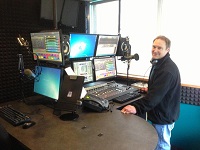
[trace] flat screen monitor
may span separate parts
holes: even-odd
[[[38,60],[37,59],[44,61],[48,61],[62,63],[62,56],[61,35],[60,31],[56,30],[52,30],[54,31],[47,31],[35,33],[30,33],[31,37],[32,47],[34,56],[34,60]]]
[[[94,66],[95,70],[94,68],[95,79],[96,81],[100,80],[109,79],[107,78],[112,78],[116,77],[117,73],[116,65],[116,61],[115,56],[113,57],[106,57],[94,58]]]
[[[48,97],[57,101],[59,97],[59,93],[61,80],[61,69],[59,68],[55,68],[40,66],[40,74],[37,75],[34,81],[34,92],[41,95]]]
[[[92,34],[76,33],[70,33],[70,37],[69,41],[70,45],[70,50],[69,59],[86,58],[94,57],[94,55],[96,47],[97,36],[96,34]]]
[[[91,82],[95,81],[94,80],[93,68],[93,64],[91,60],[86,60],[82,61],[76,61],[72,62],[73,67],[72,65],[74,71],[76,75],[84,76],[85,77],[84,79],[84,83]]]
[[[96,52],[95,56],[112,56],[116,55],[118,45],[119,39],[119,35],[100,35],[99,34],[98,39],[97,45]]]

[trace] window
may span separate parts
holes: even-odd
[[[142,0],[138,1],[128,0],[124,0],[126,1],[121,1],[121,29],[120,34],[121,32],[122,37],[124,37],[128,36],[130,41],[131,47],[131,51],[132,55],[136,53],[138,53],[139,57],[139,61],[131,60],[129,74],[131,74],[143,76],[148,76],[150,69],[148,68],[152,65],[150,64],[151,54],[151,50],[153,38],[157,35],[157,30],[156,32],[157,26],[157,1],[153,0]],[[123,73],[127,73],[125,69],[127,64],[122,62],[118,61],[117,66],[117,71]]]
[[[162,27],[161,32],[170,38],[172,42],[171,52],[170,53],[173,60],[175,61],[179,68],[181,75],[182,84],[183,83],[196,85],[200,85],[200,79],[199,66],[200,62],[199,55],[200,57],[199,42],[200,28],[200,21],[199,23],[198,19],[200,16],[199,1],[197,0],[175,0],[177,1],[170,0],[166,0],[163,3],[162,25]]]
[[[118,34],[118,25],[119,7],[119,2],[117,1],[110,1],[112,2],[100,3],[92,3],[90,6],[90,13],[91,11],[90,18],[90,33],[101,34]]]
[[[171,40],[172,44],[170,52],[171,57],[179,68],[181,75],[182,83],[196,85],[200,85],[200,74],[198,70],[198,64],[200,64],[200,59],[198,59],[200,52],[198,48],[199,39],[197,35],[200,35],[200,30],[199,28],[200,24],[197,18],[199,18],[200,14],[200,9],[198,9],[198,0],[175,0],[142,0],[138,1],[132,0],[121,0],[121,4],[120,6],[121,10],[120,17],[120,29],[119,33],[124,37],[128,36],[130,41],[132,55],[138,53],[140,57],[139,61],[131,60],[129,74],[141,76],[148,76],[150,68],[151,50],[153,39],[158,35],[165,35]],[[95,7],[99,9],[92,9],[90,14],[94,17],[90,17],[90,27],[92,27],[90,31],[92,33],[100,33],[113,34],[118,27],[118,21],[116,21],[119,13],[119,1],[115,1],[111,2],[107,2],[93,5],[90,8]],[[117,59],[117,69],[119,73],[127,73],[127,70],[123,68],[125,68],[127,64]],[[102,13],[102,16],[99,14]]]

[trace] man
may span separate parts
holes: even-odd
[[[170,150],[171,146],[170,143],[171,131],[174,127],[175,121],[178,119],[180,111],[180,100],[181,82],[179,70],[174,62],[171,60],[169,52],[170,51],[171,41],[167,37],[163,36],[158,36],[153,40],[152,53],[152,68],[150,72],[148,83],[148,89],[147,93],[144,98],[138,101],[133,102],[132,104],[124,107],[120,112],[127,114],[133,114],[142,115],[147,112],[147,118],[152,124],[155,128],[158,134],[158,142],[156,150]]]

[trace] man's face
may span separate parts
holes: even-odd
[[[160,39],[156,39],[153,43],[152,48],[152,59],[160,59],[164,57],[169,51],[171,49],[167,48],[166,49],[166,45],[165,41],[164,41]]]

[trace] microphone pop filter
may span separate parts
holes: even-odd
[[[137,62],[139,59],[139,55],[137,53],[134,55],[134,58]]]

